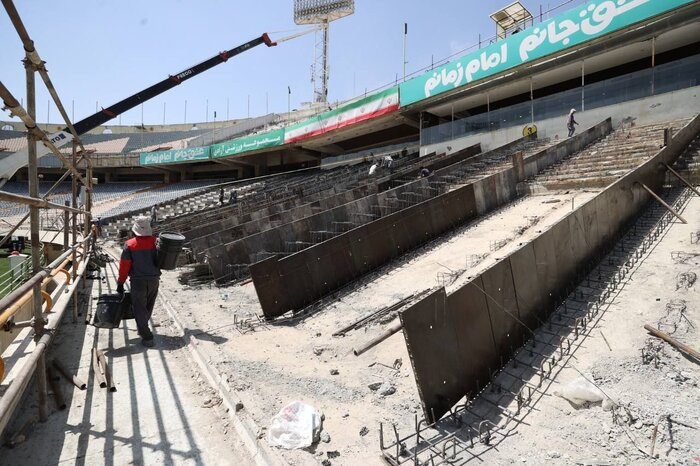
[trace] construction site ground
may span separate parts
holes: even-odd
[[[350,332],[345,337],[333,337],[334,332],[361,317],[424,290],[438,286],[438,275],[446,272],[453,286],[484,269],[564,216],[574,208],[595,195],[595,190],[583,191],[527,196],[487,216],[449,233],[370,275],[338,299],[302,318],[263,323],[256,318],[261,312],[252,282],[220,288],[214,286],[184,287],[177,281],[178,271],[165,273],[161,292],[197,344],[243,406],[243,410],[256,424],[263,441],[271,419],[286,404],[299,400],[311,405],[324,414],[324,440],[308,451],[277,451],[283,464],[315,465],[330,457],[333,464],[379,464],[378,422],[414,423],[414,415],[421,413],[419,398],[403,337],[400,332],[361,356],[355,356],[352,350],[382,332],[391,316],[362,329]],[[372,390],[369,385],[386,383],[394,393],[382,395],[382,389]]]
[[[335,331],[371,312],[438,284],[438,272],[455,272],[449,289],[484,269],[596,194],[592,190],[527,196],[424,247],[369,276],[349,292],[303,318],[263,324],[255,317],[260,311],[252,282],[221,288],[207,286],[185,289],[177,281],[177,273],[164,274],[163,294],[242,406],[258,427],[262,443],[272,417],[285,405],[299,399],[324,413],[324,440],[307,450],[277,450],[282,464],[315,465],[327,460],[334,464],[380,464],[378,430],[380,421],[410,429],[422,409],[401,332],[362,355],[355,356],[352,350],[380,333],[388,326],[387,319],[341,337],[331,336]],[[566,369],[556,379],[551,392],[583,371],[617,402],[627,407],[635,420],[626,428],[613,425],[610,414],[598,406],[576,410],[565,400],[548,392],[512,437],[482,457],[486,464],[667,464],[669,459],[695,461],[700,454],[700,431],[673,423],[659,427],[656,451],[660,458],[652,461],[633,445],[648,451],[653,427],[661,414],[671,415],[671,419],[696,427],[700,418],[699,367],[679,356],[678,352],[648,336],[641,326],[679,317],[667,317],[666,304],[682,298],[687,306],[676,336],[691,344],[698,339],[694,326],[700,325],[696,286],[676,289],[679,273],[697,271],[700,255],[689,256],[688,263],[678,264],[671,258],[672,250],[700,254],[700,246],[691,244],[691,233],[700,230],[700,199],[693,198],[684,213],[690,225],[675,224],[622,290],[615,305],[598,328],[607,336],[611,351],[601,336],[588,339],[575,355],[575,368]],[[642,364],[640,350],[648,344],[659,348],[659,367]],[[396,390],[385,395],[368,387],[379,382]]]
[[[331,334],[362,316],[440,283],[452,288],[497,261],[596,194],[594,189],[527,196],[428,244],[362,280],[351,290],[302,318],[263,323],[253,316],[261,313],[252,282],[219,288],[215,286],[184,287],[177,282],[178,271],[164,273],[160,301],[153,318],[157,348],[143,349],[131,320],[117,330],[101,330],[67,321],[58,336],[51,357],[81,363],[69,367],[89,382],[84,392],[62,383],[69,407],[64,411],[53,411],[47,423],[32,423],[36,410],[36,394],[29,392],[10,431],[28,437],[42,438],[48,448],[37,450],[33,441],[2,448],[2,464],[54,464],[65,461],[82,464],[254,464],[255,448],[266,450],[265,459],[282,464],[381,464],[378,434],[379,421],[409,430],[422,410],[401,332],[358,357],[351,350],[384,331],[388,318],[338,338]],[[697,285],[687,280],[700,266],[700,245],[692,240],[700,229],[700,199],[692,197],[682,214],[689,224],[674,223],[642,264],[633,273],[604,317],[522,424],[506,440],[480,457],[484,464],[696,464],[700,455],[700,372],[697,365],[643,331],[645,322],[660,328],[688,344],[697,346],[700,315]],[[266,429],[271,419],[287,402],[306,401],[324,414],[322,441],[306,450],[286,451],[265,447]],[[629,424],[617,425],[600,405],[577,409],[554,393],[577,376],[582,372],[629,413]],[[92,346],[105,350],[118,389],[113,394],[95,384],[90,365]],[[109,262],[101,280],[88,281],[93,297],[113,289],[117,264]],[[243,418],[259,443],[255,447],[233,426]],[[208,380],[191,356],[191,347],[219,380]],[[223,387],[237,403],[229,413],[219,391]],[[649,455],[652,432],[658,423],[654,460]],[[641,348],[656,356],[646,364],[642,361]],[[373,390],[368,386],[379,382],[394,390]],[[106,245],[116,254],[117,244]]]
[[[261,314],[252,282],[220,288],[214,286],[184,287],[177,282],[177,271],[164,274],[161,294],[234,398],[239,401],[239,415],[249,417],[257,427],[260,443],[264,445],[271,418],[285,405],[297,399],[311,405],[324,414],[322,441],[306,450],[274,450],[280,464],[311,465],[324,464],[381,464],[378,431],[380,421],[410,431],[421,407],[406,347],[400,332],[364,354],[355,357],[352,350],[385,330],[388,318],[338,338],[332,333],[365,315],[437,284],[439,272],[448,272],[448,290],[478,273],[596,194],[591,190],[528,196],[428,244],[362,280],[353,289],[303,317],[262,324],[255,316]],[[648,335],[642,325],[647,323],[665,330],[686,343],[697,346],[700,312],[697,286],[683,280],[699,270],[700,245],[691,243],[693,233],[700,231],[700,199],[693,196],[683,213],[689,224],[674,223],[646,260],[635,270],[592,335],[577,351],[571,364],[556,377],[553,384],[512,436],[479,458],[486,464],[695,464],[700,461],[700,369],[671,347]],[[629,425],[614,425],[610,413],[598,405],[577,409],[554,393],[580,373],[596,383],[613,400],[629,413]],[[659,423],[654,460],[649,455],[652,432],[661,416],[671,416]],[[643,364],[641,348],[651,348],[658,357],[655,363]],[[369,385],[382,383],[391,390],[371,389]]]
[[[565,465],[700,465],[700,362],[686,356],[666,343],[648,334],[643,325],[648,324],[665,332],[682,343],[697,349],[700,338],[700,284],[696,280],[700,267],[700,197],[693,195],[682,213],[688,224],[675,220],[642,263],[625,279],[612,304],[542,397],[509,438],[480,457],[484,464]],[[581,375],[594,384],[617,406],[618,419],[613,420],[613,412],[597,403],[577,407],[556,394],[566,393],[566,386]]]
[[[49,414],[47,422],[37,422],[38,405],[36,385],[32,384],[26,394],[0,448],[0,465],[52,465],[61,464],[150,465],[253,464],[253,460],[237,435],[232,435],[234,428],[225,406],[197,369],[184,341],[173,328],[163,323],[163,314],[157,310],[152,323],[159,346],[149,349],[142,345],[133,319],[122,321],[121,327],[113,330],[99,329],[84,323],[85,314],[91,306],[87,300],[81,300],[79,321],[74,324],[68,312],[48,354],[48,363],[57,358],[68,369],[87,382],[87,390],[80,390],[61,378],[59,382],[68,407],[59,411],[49,390]],[[100,278],[87,281],[87,296],[93,295],[92,310],[100,293],[114,293],[116,282],[116,264],[111,262],[101,271]],[[92,347],[104,351],[117,391],[100,388],[92,368]]]

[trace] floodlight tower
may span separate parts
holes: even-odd
[[[534,20],[532,14],[518,1],[516,1],[489,16],[496,22],[497,30],[497,36],[498,40],[505,39],[507,35],[515,34],[527,28]]]
[[[314,103],[326,103],[327,99],[329,70],[328,61],[329,23],[336,20],[354,13],[354,0],[294,0],[294,20],[297,25],[310,24],[320,25],[321,30],[317,37],[312,68],[312,81],[314,85]]]

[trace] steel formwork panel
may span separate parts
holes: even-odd
[[[652,189],[658,188],[661,181],[656,167],[662,161],[670,164],[683,148],[675,140],[642,167],[607,188],[593,199],[537,237],[533,242],[521,248],[448,296],[446,310],[438,312],[431,306],[412,307],[403,313],[404,330],[426,419],[433,421],[445,414],[465,395],[481,385],[475,383],[475,378],[491,375],[521,342],[513,342],[513,335],[517,332],[506,318],[505,308],[527,324],[531,321],[530,311],[543,320],[551,312],[579,270],[610,245],[611,241],[650,197],[634,183],[645,183]],[[700,130],[700,116],[696,118],[677,135],[686,146]],[[425,332],[425,325],[438,322],[441,333]],[[475,185],[475,199],[480,199],[483,188],[488,191],[488,184]],[[583,147],[583,143],[571,140],[565,143],[566,148]],[[553,150],[541,161],[550,161],[559,157]],[[595,129],[604,133],[611,127],[609,118],[603,127]],[[452,367],[459,378],[457,382],[446,373]],[[490,352],[487,336],[491,338],[496,354]],[[423,323],[407,326],[407,322]],[[447,328],[451,323],[454,333]],[[461,356],[455,360],[454,353]],[[517,296],[517,305],[512,304]]]
[[[484,204],[484,213],[491,210],[498,205],[497,182],[495,175],[491,175],[476,182],[475,184],[479,184],[481,189],[481,194]]]
[[[453,293],[447,296],[448,312],[452,316],[453,324],[458,336],[457,343],[458,351],[461,356],[460,363],[465,372],[464,384],[456,394],[451,397],[458,400],[461,396],[474,395],[485,386],[493,371],[499,367],[499,356],[496,346],[486,297],[482,291],[484,286],[480,275],[473,280]]]
[[[558,279],[558,264],[556,254],[554,247],[554,236],[551,230],[547,230],[532,242],[535,255],[535,262],[538,281],[542,292],[541,298],[545,304],[542,308],[537,310],[536,314],[543,320],[547,317],[549,309],[552,308],[558,297],[558,291],[557,287]]]
[[[548,304],[541,286],[539,280],[536,263],[534,246],[532,242],[527,244],[515,252],[510,257],[510,262],[518,304],[519,316],[521,320],[528,328],[533,329],[537,328],[541,322],[541,312]]]
[[[608,198],[613,197],[610,192],[605,191],[594,199],[597,222],[598,227],[599,243],[603,249],[610,242],[613,232],[613,226],[611,222],[615,220],[615,217],[610,215],[610,210],[607,206]]]
[[[211,249],[211,253],[208,264],[214,276],[214,277],[218,278],[224,275],[224,271],[225,265],[224,261],[226,257],[226,249],[222,246],[218,246]]]
[[[286,312],[299,310],[308,303],[308,296],[311,286],[315,285],[311,278],[310,266],[314,266],[316,258],[310,254],[308,248],[306,250],[278,259],[277,265],[279,282],[276,286],[284,289],[284,294],[279,297],[279,302],[276,315],[280,315]]]
[[[576,273],[577,265],[573,260],[573,256],[571,234],[569,225],[568,215],[552,226],[550,230],[553,236],[554,241],[555,255],[557,262],[557,276],[555,282],[555,289],[563,291],[566,286],[574,277]]]
[[[517,176],[516,172],[513,168],[509,168],[500,172],[494,176],[497,187],[497,199],[498,205],[503,205],[513,198],[515,193],[517,182]]]
[[[597,256],[603,249],[603,245],[601,241],[601,235],[598,226],[599,219],[597,213],[597,208],[594,200],[590,200],[575,212],[580,212],[580,217],[585,233],[585,245],[590,249],[590,253],[586,256],[591,257]]]
[[[486,295],[491,322],[498,353],[503,356],[508,355],[522,344],[523,329],[518,320],[520,320],[510,261],[506,259],[500,261],[492,266],[481,275],[483,283],[483,291]]]
[[[445,289],[439,289],[424,298],[399,315],[404,329],[404,336],[416,377],[423,407],[427,419],[438,419],[446,412],[461,398],[463,382],[467,376],[455,343],[459,337],[452,318],[447,311]]]
[[[260,303],[263,308],[274,308],[278,305],[280,298],[284,296],[284,288],[279,286],[278,272],[277,267],[278,258],[274,256],[251,265],[249,268],[251,275],[254,279],[253,283]]]

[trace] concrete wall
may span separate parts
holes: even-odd
[[[689,118],[695,115],[700,107],[700,86],[694,87],[631,101],[585,111],[578,110],[576,117],[580,129],[592,126],[608,117],[612,118],[613,128],[617,128],[623,120],[628,121],[634,119],[636,125],[642,125],[684,118]],[[482,144],[482,150],[487,151],[513,140],[522,136],[523,126],[516,126],[502,130],[474,135],[421,147],[420,152],[421,156],[434,152],[449,152],[447,146],[452,147],[451,151],[456,151],[479,142]],[[538,138],[544,138],[561,139],[567,137],[566,121],[568,109],[559,117],[534,122],[538,129]]]
[[[642,187],[642,182],[655,192],[662,186],[665,170],[661,163],[672,164],[700,130],[700,115],[676,134],[671,142],[652,158],[608,187],[535,238],[495,264],[449,295],[443,287],[400,314],[405,337],[426,419],[436,421],[464,396],[479,392],[479,380],[486,381],[531,335],[530,329],[539,327],[561,301],[557,298],[569,294],[570,286],[591,270],[615,244],[625,228],[652,198]],[[542,157],[542,163],[547,163],[548,157]],[[630,260],[638,260],[632,254]]]
[[[508,202],[517,196],[518,169],[511,167],[472,183],[464,185],[382,217],[291,255],[266,259],[250,266],[250,271],[265,318],[274,318],[290,310],[298,310],[379,266],[452,228]],[[609,119],[591,128],[527,158],[524,163],[525,173],[538,172],[578,151],[612,131],[611,123]],[[391,205],[390,199],[401,199],[403,192],[421,192],[420,184],[430,189],[431,176],[389,191],[352,203],[352,212],[372,212],[372,205]],[[241,253],[250,254],[249,245],[231,243],[212,256],[246,259]],[[348,204],[321,214],[325,223],[348,216]],[[279,248],[286,233],[276,229],[265,233],[265,243],[269,244],[277,240]],[[218,273],[215,263],[209,262],[214,275]],[[254,244],[258,251],[263,242],[257,241]],[[258,239],[251,235],[246,242]],[[297,239],[301,231],[295,231]]]

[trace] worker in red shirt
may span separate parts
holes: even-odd
[[[153,235],[149,217],[141,216],[135,219],[132,229],[135,236],[127,241],[122,252],[119,267],[119,274],[117,288],[117,293],[123,294],[125,281],[129,276],[131,285],[131,298],[135,320],[137,324],[138,332],[142,339],[142,344],[147,347],[154,347],[153,335],[149,327],[149,323],[158,293],[160,272],[156,262],[156,239]]]

